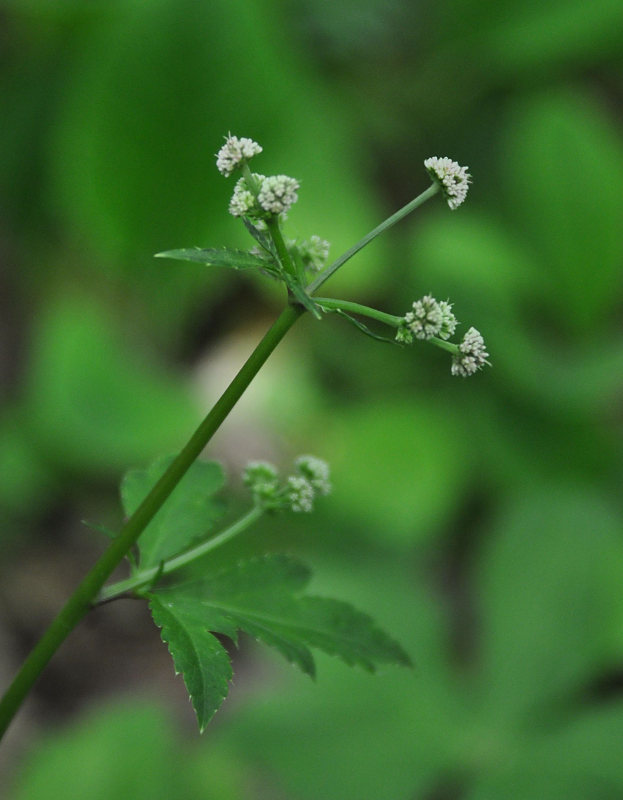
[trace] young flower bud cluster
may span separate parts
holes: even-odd
[[[451,211],[459,207],[464,202],[471,180],[471,176],[468,172],[466,167],[461,167],[457,162],[445,157],[430,157],[424,161],[424,165],[433,181],[438,183]]]
[[[477,329],[472,327],[466,332],[462,341],[458,346],[459,352],[452,357],[452,364],[451,369],[452,375],[466,377],[472,375],[485,365],[490,363],[486,360],[489,355],[485,347],[484,339]]]
[[[316,235],[312,235],[309,239],[303,240],[295,240],[291,239],[287,241],[288,250],[296,257],[300,258],[304,268],[314,272],[320,271],[325,265],[328,258],[330,243]]]
[[[243,473],[243,481],[251,490],[255,503],[262,508],[268,511],[290,510],[297,513],[307,513],[312,511],[315,497],[329,494],[331,490],[329,467],[327,463],[313,456],[299,456],[295,462],[296,473],[287,477],[283,483],[280,480],[276,468],[267,462],[255,461],[248,464]]]
[[[261,153],[263,148],[256,142],[249,138],[244,137],[239,138],[230,134],[225,139],[225,145],[222,146],[217,155],[217,168],[226,178],[245,161],[247,161],[255,155]]]
[[[396,336],[397,341],[405,343],[411,343],[414,337],[422,340],[437,337],[447,341],[454,333],[458,322],[452,311],[452,304],[446,301],[438,301],[429,294],[412,303],[412,310],[407,313],[398,329]]]

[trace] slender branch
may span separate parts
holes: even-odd
[[[98,598],[98,604],[102,604],[141,587],[149,585],[162,576],[168,575],[210,552],[235,537],[246,529],[263,515],[264,509],[259,506],[254,506],[251,510],[226,529],[214,537],[179,555],[165,561],[160,566],[138,572],[129,578],[104,587],[101,591]]]
[[[314,296],[314,301],[323,308],[334,310],[341,310],[371,318],[395,328],[399,327],[404,318],[392,315],[373,308],[355,302]]]
[[[341,267],[346,262],[375,238],[402,219],[437,193],[440,189],[439,183],[435,182],[426,190],[392,215],[371,231],[342,255],[322,272],[308,285],[307,290],[309,294],[313,293]]]
[[[0,740],[21,704],[42,671],[64,640],[89,610],[106,580],[124,557],[228,415],[262,366],[284,336],[305,310],[300,305],[289,305],[281,313],[188,442],[84,579],[26,659],[14,680],[0,701]]]

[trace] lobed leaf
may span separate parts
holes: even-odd
[[[229,656],[218,640],[207,628],[204,622],[176,607],[172,602],[152,596],[150,600],[150,608],[155,624],[161,628],[161,635],[172,656],[177,674],[182,673],[194,709],[202,732],[227,695],[229,682],[233,676]]]
[[[195,541],[206,536],[223,514],[224,504],[214,496],[224,486],[224,477],[221,466],[216,462],[196,461],[187,472],[141,535],[138,541],[141,569],[157,566],[161,561],[183,551]],[[147,469],[128,471],[121,482],[121,494],[124,511],[129,516],[135,511],[172,461],[174,456],[156,459]]]
[[[298,561],[287,556],[271,555],[242,562],[208,578],[158,590],[152,596],[152,613],[157,624],[163,627],[163,638],[167,641],[177,667],[182,672],[201,727],[216,709],[216,699],[223,686],[224,671],[221,662],[214,664],[217,655],[208,631],[224,634],[236,642],[239,629],[276,650],[310,676],[315,676],[315,663],[310,648],[317,648],[340,658],[349,665],[358,665],[371,672],[381,663],[411,664],[410,658],[397,643],[375,625],[369,616],[340,601],[301,594],[310,579],[309,570]]]

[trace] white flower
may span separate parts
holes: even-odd
[[[330,481],[330,469],[328,463],[312,455],[304,455],[298,457],[295,461],[295,466],[303,477],[307,479],[317,493],[324,496],[329,494],[332,488]]]
[[[446,157],[430,157],[424,161],[424,165],[432,179],[440,185],[443,194],[450,208],[454,210],[464,202],[471,180],[471,176],[468,172],[466,167],[462,167],[456,162]]]
[[[249,138],[244,137],[239,138],[230,134],[225,139],[225,143],[218,152],[216,162],[218,170],[226,177],[230,175],[243,162],[262,152],[262,147],[256,142]]]
[[[302,512],[309,513],[313,510],[314,488],[310,482],[305,477],[299,476],[289,476],[286,481],[286,494],[290,510],[297,513]]]
[[[490,363],[486,360],[489,354],[486,350],[484,340],[479,331],[472,327],[465,333],[463,340],[459,346],[459,352],[452,356],[451,375],[466,377],[473,374],[485,365]]]
[[[261,187],[257,198],[260,206],[267,212],[273,214],[278,214],[287,213],[291,206],[297,201],[298,197],[296,192],[299,188],[299,183],[293,178],[283,175],[278,175],[264,178],[261,183]]]

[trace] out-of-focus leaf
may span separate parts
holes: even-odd
[[[12,791],[3,784],[3,796],[10,800],[178,800],[242,800],[246,797],[251,771],[215,740],[210,739],[208,751],[199,751],[175,733],[174,723],[158,706],[126,697],[88,714],[66,729],[57,729],[43,740],[32,736],[32,749],[20,763]]]
[[[549,302],[571,331],[599,330],[605,317],[614,308],[622,286],[623,241],[619,233],[621,224],[620,187],[623,183],[623,146],[601,108],[588,97],[549,93],[531,99],[511,115],[508,138],[506,168],[510,196],[518,216],[554,286]]]
[[[195,461],[177,485],[163,506],[148,525],[138,540],[140,556],[139,568],[144,569],[156,566],[162,561],[186,549],[197,539],[204,538],[224,513],[224,503],[214,495],[224,487],[225,479],[221,465],[217,462]],[[132,470],[126,473],[121,484],[121,494],[125,515],[133,514],[173,460],[173,456],[157,459],[146,470]]]
[[[572,489],[562,484],[528,492],[497,521],[495,537],[483,547],[479,564],[477,587],[480,599],[481,625],[481,690],[488,720],[504,719],[506,725],[528,719],[539,709],[573,696],[591,676],[611,667],[615,651],[615,635],[621,628],[623,601],[620,589],[620,577],[623,572],[623,544],[620,533],[620,517],[597,495]]]
[[[39,449],[69,468],[94,472],[114,472],[153,456],[154,451],[171,451],[187,438],[199,416],[179,378],[165,373],[154,365],[143,361],[124,344],[112,318],[85,295],[71,295],[51,303],[36,328],[31,348],[32,352],[27,372],[25,404],[29,434]]]
[[[443,523],[453,512],[453,505],[467,478],[468,467],[460,431],[461,422],[444,403],[425,403],[414,394],[413,401],[383,399],[350,408],[345,412],[333,411],[323,430],[322,453],[331,465],[336,492],[331,501],[333,506],[351,519],[351,524],[361,524],[362,533],[376,535],[385,544],[402,546],[411,545],[414,541],[432,538]],[[447,358],[449,371],[449,355],[439,352],[440,359]],[[413,352],[404,352],[405,357],[417,357]]]
[[[14,792],[9,795],[12,800],[100,800],[130,797],[134,800],[169,800],[173,797],[183,797],[183,772],[180,768],[180,755],[169,733],[168,720],[161,712],[145,704],[127,703],[103,714],[82,720],[80,724],[63,732],[56,731],[48,740],[40,743],[20,770]]]
[[[208,621],[192,606],[186,608],[167,597],[152,596],[150,600],[150,608],[154,622],[161,630],[162,639],[167,645],[175,665],[176,672],[182,674],[192,704],[196,714],[201,733],[222,703],[228,692],[228,684],[233,674],[229,657],[225,649],[207,627]]]

